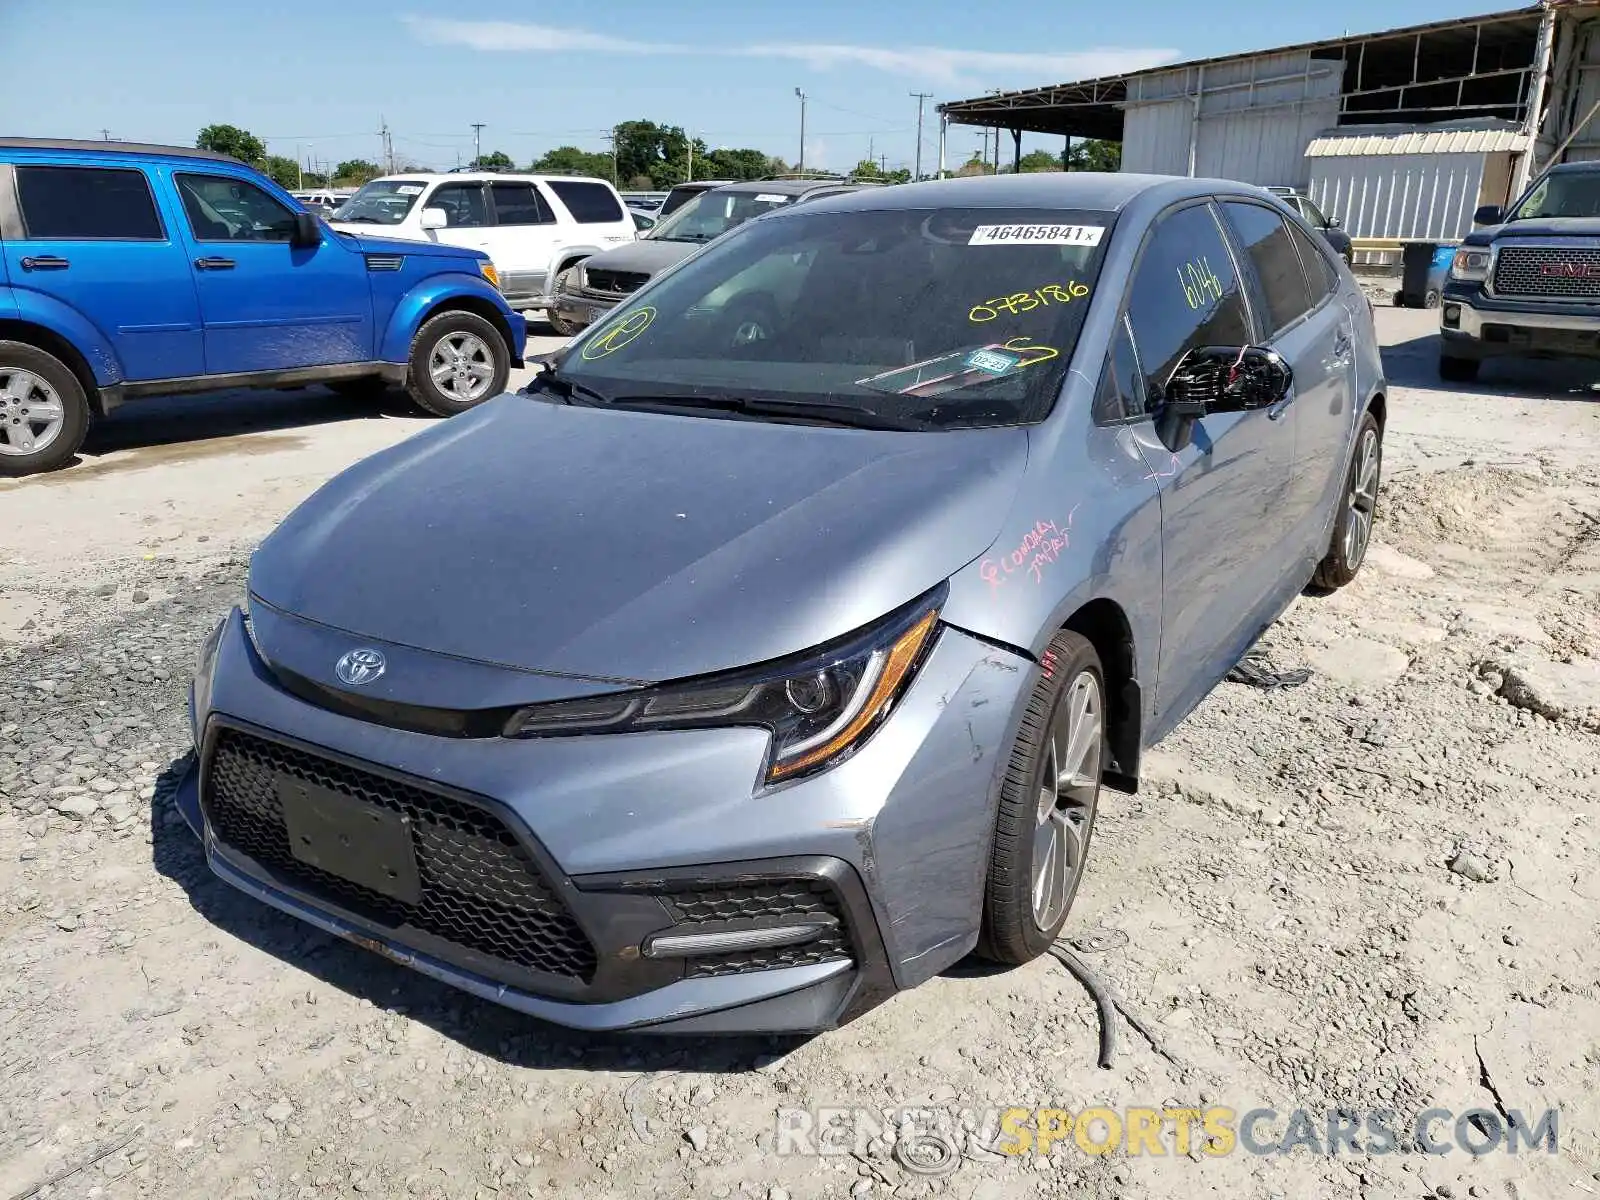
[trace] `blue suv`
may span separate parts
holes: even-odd
[[[0,475],[22,475],[57,467],[78,451],[91,421],[134,397],[238,387],[280,388],[319,382],[346,393],[374,393],[401,384],[424,410],[448,417],[504,391],[510,368],[523,364],[525,320],[506,304],[489,257],[476,250],[337,233],[262,175],[232,158],[200,150],[135,144],[0,138]]]

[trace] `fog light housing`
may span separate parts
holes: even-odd
[[[1452,328],[1459,327],[1461,312],[1460,306],[1455,304],[1446,304],[1443,308],[1443,322],[1445,326]]]

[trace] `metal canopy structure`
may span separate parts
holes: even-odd
[[[1520,123],[1527,119],[1545,4],[1517,10],[1430,23],[1382,32],[1172,64],[1132,73],[1021,91],[1000,92],[938,106],[946,122],[1010,130],[1019,144],[1021,132],[1122,141],[1125,105],[1143,80],[1190,71],[1203,80],[1208,69],[1247,62],[1257,57],[1299,55],[1312,64],[1336,64],[1341,76],[1339,124],[1428,123],[1474,117],[1497,118]],[[1596,0],[1552,0],[1550,7],[1563,9],[1593,4]]]

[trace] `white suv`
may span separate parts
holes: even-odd
[[[431,241],[483,250],[495,264],[502,292],[514,309],[544,309],[550,305],[555,277],[586,257],[636,239],[635,225],[611,184],[591,178],[492,173],[414,174],[383,177],[365,184],[332,215],[331,225],[350,233],[376,234],[411,241]]]

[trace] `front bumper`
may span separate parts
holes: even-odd
[[[576,327],[585,327],[598,322],[625,299],[605,294],[563,289],[557,293],[552,309],[564,322]]]
[[[218,876],[262,901],[437,979],[545,1020],[582,1029],[644,1029],[667,1032],[807,1032],[834,1027],[958,960],[976,941],[996,793],[1020,698],[1032,681],[1030,664],[947,628],[891,720],[853,757],[823,775],[767,792],[758,787],[766,734],[745,729],[515,741],[431,736],[377,725],[317,707],[284,690],[255,653],[237,612],[228,619],[196,682],[193,717],[201,737],[196,768],[180,789],[179,802]],[[276,756],[297,755],[490,812],[509,830],[571,923],[566,943],[592,946],[592,962],[545,971],[494,952],[507,933],[465,928],[482,907],[433,908],[433,921],[406,922],[309,877],[220,809],[219,739],[255,738]],[[796,890],[822,896],[843,937],[741,958],[656,958],[656,939],[700,931],[771,926],[792,919]]]
[[[1448,283],[1442,296],[1440,336],[1446,352],[1452,356],[1483,359],[1495,357],[1534,357],[1600,359],[1600,304],[1555,303],[1535,300],[1512,300],[1487,296],[1480,287]]]

